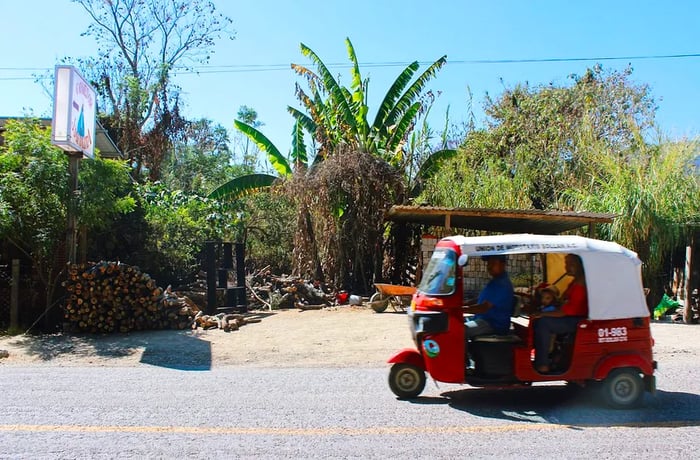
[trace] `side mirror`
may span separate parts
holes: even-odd
[[[457,261],[459,266],[463,266],[466,265],[468,258],[469,257],[465,254],[463,254],[459,256],[458,261]]]

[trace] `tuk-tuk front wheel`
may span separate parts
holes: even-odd
[[[401,399],[409,399],[417,397],[424,389],[426,382],[425,372],[421,369],[413,365],[404,363],[397,363],[392,366],[389,375],[389,385],[393,393]]]
[[[618,409],[625,409],[637,407],[642,401],[644,394],[644,388],[643,381],[638,370],[625,368],[612,370],[604,381],[601,389],[604,400],[611,407]]]

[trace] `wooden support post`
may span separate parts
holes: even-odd
[[[233,269],[233,247],[232,243],[228,242],[223,244],[223,253],[224,251],[223,259],[223,267],[221,268],[228,269]]]
[[[686,250],[684,268],[683,284],[682,289],[678,289],[682,293],[682,297],[684,301],[684,305],[689,305],[691,297],[691,292],[692,288],[690,283],[692,274],[691,267],[692,267],[693,249],[692,245],[686,246]]]
[[[227,288],[228,284],[228,270],[223,268],[219,268],[217,269],[218,281],[218,288],[222,288],[223,289]]]
[[[226,288],[225,306],[230,309],[237,307],[237,299],[236,301],[237,293],[237,288]]]
[[[19,310],[18,305],[20,273],[20,263],[19,259],[12,259],[11,276],[11,284],[10,307],[10,328],[14,330],[19,329]]]
[[[78,181],[79,163],[82,156],[73,154],[69,156],[69,183],[70,191],[68,207],[68,218],[66,240],[67,259],[69,264],[73,264],[77,263],[76,249],[77,245],[77,203],[79,190],[78,189]]]
[[[237,299],[237,305],[240,312],[247,312],[247,301],[245,293],[246,280],[245,277],[245,245],[242,243],[235,243],[236,265],[236,281],[238,290]]]
[[[205,244],[205,262],[207,277],[207,299],[206,314],[211,315],[216,314],[217,306],[217,282],[216,259],[216,242],[212,241],[207,241]]]

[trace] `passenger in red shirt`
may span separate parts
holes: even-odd
[[[562,306],[555,311],[538,313],[530,316],[537,320],[534,326],[535,356],[535,367],[539,373],[550,373],[549,356],[548,357],[552,334],[574,333],[580,320],[587,318],[588,314],[588,308],[587,291],[585,281],[585,274],[581,258],[574,254],[567,254],[565,258],[565,269],[567,274],[574,277],[564,293]]]

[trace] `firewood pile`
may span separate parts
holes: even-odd
[[[163,289],[157,286],[156,281],[137,267],[117,262],[104,262],[88,265],[70,265],[68,279],[63,284],[67,292],[67,299],[64,309],[67,330],[86,332],[127,332],[135,330],[174,329],[185,329],[192,326],[200,308],[187,297],[180,297],[169,289]]]
[[[247,276],[247,286],[250,298],[249,303],[251,308],[268,309],[275,309],[296,308],[304,310],[311,309],[318,309],[337,304],[337,294],[331,289],[320,282],[307,280],[301,277],[285,275],[278,276],[271,273],[268,267]]]
[[[200,312],[195,316],[194,328],[200,327],[206,330],[211,329],[220,329],[226,332],[236,331],[242,326],[246,324],[257,323],[262,320],[258,317],[249,315],[228,313],[220,313],[216,315],[205,315]]]
[[[345,301],[338,301],[339,295],[332,289],[321,283],[308,280],[302,277],[287,275],[276,275],[272,273],[269,265],[246,276],[246,284],[247,308],[252,311],[261,310],[292,309],[318,309],[347,302],[348,294]],[[193,300],[199,305],[206,306],[206,293],[207,287],[206,272],[200,271],[193,282],[187,285],[176,287],[176,292]],[[217,291],[219,305],[224,305],[224,291]]]
[[[64,306],[65,329],[69,331],[99,333],[126,332],[138,330],[203,328],[208,329],[220,329],[227,332],[237,330],[243,325],[261,321],[254,315],[223,313],[215,315],[205,315],[203,311],[206,303],[206,272],[201,272],[194,283],[175,290],[158,288],[156,281],[137,267],[117,262],[103,261],[95,264],[70,266],[68,280],[63,283],[67,293],[67,300]],[[248,310],[297,308],[303,310],[315,310],[347,302],[348,294],[338,293],[319,282],[307,280],[301,277],[285,275],[276,276],[266,267],[247,276],[246,281]]]

